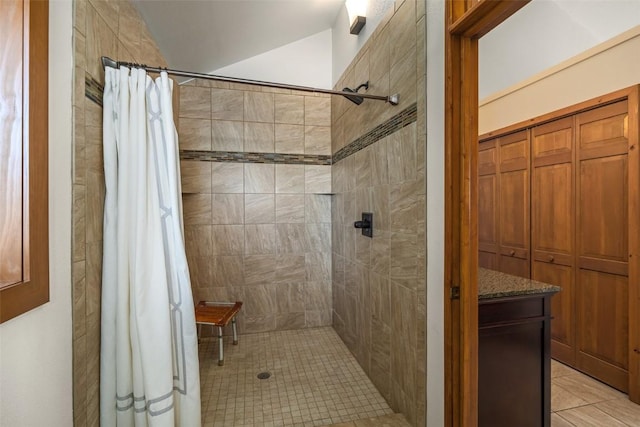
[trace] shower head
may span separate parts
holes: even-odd
[[[349,100],[357,105],[360,105],[364,100],[364,98],[356,95],[352,95],[344,94],[343,96]],[[368,89],[369,85],[368,81],[360,85],[355,89],[351,89],[347,87],[343,88],[342,91],[345,92],[356,93],[362,88]]]
[[[343,96],[351,101],[357,105],[360,105],[364,100],[365,99],[361,97],[356,95],[352,95],[344,94]],[[347,87],[346,87],[341,90],[344,92],[348,92],[357,93],[357,92]]]

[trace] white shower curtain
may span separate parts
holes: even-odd
[[[194,309],[184,245],[177,137],[172,112],[172,82],[164,72],[154,81],[142,70],[122,67],[118,70],[107,67],[105,71],[103,134],[106,193],[104,213],[104,244],[103,261],[100,395],[101,426],[201,426],[199,370]]]

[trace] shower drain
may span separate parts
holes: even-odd
[[[262,372],[257,375],[257,378],[263,380],[263,379],[267,379],[272,375],[268,372]]]

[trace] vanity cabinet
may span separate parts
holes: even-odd
[[[629,394],[632,401],[640,401],[640,252],[640,157],[638,153],[639,114],[638,87],[633,87],[486,135],[480,139],[478,176],[479,207],[478,228],[480,266],[558,286],[563,290],[551,298],[551,353],[554,358]]]
[[[479,304],[479,337],[478,358],[479,362],[478,399],[478,427],[550,427],[550,324],[552,312],[550,298],[560,288],[544,283],[495,271],[480,269],[478,276]]]

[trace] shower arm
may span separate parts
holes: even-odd
[[[160,67],[153,67],[142,64],[120,61],[116,61],[103,55],[101,59],[103,68],[110,67],[118,69],[121,66],[132,68],[140,68],[150,72],[156,73],[165,72],[170,75],[219,81],[277,88],[301,91],[305,92],[320,93],[345,96],[354,95],[353,92],[340,91],[302,86],[277,83],[255,80],[213,75],[186,71],[176,70]],[[398,105],[399,99],[399,95],[395,94],[388,96],[375,95],[363,93],[358,93],[357,96],[362,98],[385,101],[392,105]]]

